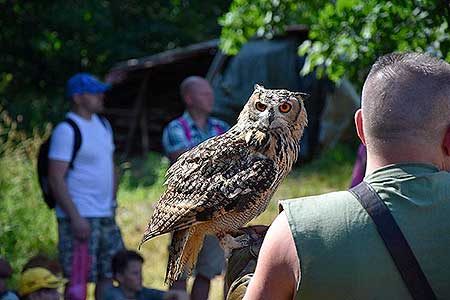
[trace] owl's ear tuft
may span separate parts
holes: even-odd
[[[264,90],[265,89],[264,86],[257,84],[254,85],[254,89],[255,91],[258,90]]]
[[[300,99],[304,101],[305,100],[309,99],[311,95],[306,93],[299,92],[295,92],[293,93],[295,97]]]

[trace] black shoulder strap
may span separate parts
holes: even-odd
[[[79,149],[80,149],[81,145],[81,133],[79,128],[77,124],[72,119],[68,118],[67,118],[63,121],[66,122],[73,128],[74,132],[74,143],[72,155],[69,166],[70,169],[73,169],[73,164]]]
[[[107,124],[108,120],[107,122],[106,118],[100,115],[98,115],[99,118],[102,124],[105,128],[106,129],[109,131],[108,127],[109,127]]]
[[[430,300],[437,299],[429,283],[408,243],[388,208],[371,186],[367,183],[363,181],[358,185],[349,190],[354,195],[371,217],[376,226],[378,232],[386,246],[413,299],[418,300]]]
[[[109,122],[104,116],[100,115],[98,115],[99,118],[103,126],[107,132],[111,135],[113,134],[112,132],[112,128],[110,123]]]

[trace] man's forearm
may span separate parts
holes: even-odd
[[[56,176],[52,177],[50,175],[49,179],[49,183],[50,189],[54,198],[57,203],[71,220],[76,218],[80,216],[78,210],[72,200],[68,192],[67,186],[63,178],[57,177]]]

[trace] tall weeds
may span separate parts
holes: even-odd
[[[31,135],[27,135],[17,127],[19,120],[13,120],[8,113],[0,105],[0,254],[11,263],[15,271],[19,271],[26,261],[32,256],[38,253],[44,253],[50,256],[56,256],[56,243],[57,239],[56,222],[53,212],[48,209],[42,199],[37,177],[36,164],[38,148],[43,141],[49,134],[51,128],[49,124],[44,133],[35,131]]]

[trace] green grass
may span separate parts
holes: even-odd
[[[49,133],[50,129],[27,136],[17,128],[16,123],[0,108],[0,254],[9,260],[16,272],[9,284],[14,288],[20,271],[28,258],[39,253],[43,253],[51,257],[57,257],[57,227],[53,211],[48,210],[42,200],[36,177],[36,155],[38,147]],[[132,249],[136,249],[146,225],[153,211],[153,207],[163,189],[164,174],[169,162],[157,154],[150,154],[145,160],[141,159],[121,163],[122,177],[118,196],[119,202],[117,217],[126,246]],[[282,199],[286,199],[322,193],[347,188],[349,183],[354,159],[353,148],[339,144],[336,148],[323,154],[320,158],[308,164],[301,165],[291,172],[275,194],[266,211],[252,222],[252,224],[270,224],[278,212],[277,202]],[[167,248],[170,237],[166,235],[150,240],[140,250],[145,259],[144,270],[144,282],[146,286],[163,289],[168,288],[163,283],[167,259]],[[210,299],[222,299],[223,277],[217,277],[212,284]],[[89,299],[93,299],[91,285]]]

